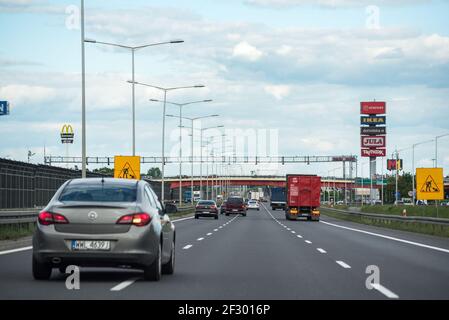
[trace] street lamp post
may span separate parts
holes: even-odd
[[[412,183],[413,201],[413,205],[415,205],[415,190],[416,192],[415,183],[415,147],[422,144],[428,143],[433,141],[433,139],[431,140],[427,140],[422,142],[416,143],[412,145]]]
[[[191,128],[190,126],[191,132],[191,203],[193,204],[194,181],[193,180],[193,165],[194,149],[193,140],[194,136],[193,132],[194,128],[194,121],[197,120],[212,117],[216,117],[220,115],[215,114],[213,115],[204,116],[192,118],[186,117],[182,117],[182,119],[190,120],[191,122]],[[167,115],[167,117],[171,117],[178,118],[178,116],[172,115]],[[152,99],[152,101],[158,101],[153,99]],[[184,127],[186,126],[181,126]]]
[[[203,132],[210,129],[216,128],[220,128],[225,127],[222,125],[218,125],[220,126],[215,126],[203,128],[198,129],[200,130],[200,195],[202,199],[202,165],[203,143]]]
[[[136,84],[149,87],[160,90],[164,92],[163,109],[163,115],[162,120],[163,118],[162,129],[162,151],[161,168],[162,166],[161,175],[162,175],[161,180],[161,200],[163,204],[165,200],[165,191],[164,187],[165,177],[165,124],[166,112],[167,96],[167,92],[180,89],[195,88],[204,88],[204,85],[185,86],[179,87],[173,87],[165,88],[158,86],[143,83],[134,81],[128,81],[128,83]]]
[[[129,46],[120,44],[105,42],[98,41],[91,39],[84,39],[84,42],[99,44],[107,45],[111,46],[118,47],[130,50],[132,54],[132,112],[132,155],[135,156],[135,82],[135,51],[136,51],[147,47],[168,44],[183,43],[183,40],[174,40],[163,42],[149,44],[138,46]]]
[[[180,158],[179,165],[179,202],[181,205],[182,201],[182,120],[187,118],[182,116],[182,111],[183,107],[189,105],[199,103],[207,102],[211,102],[212,100],[210,99],[206,99],[208,100],[203,100],[195,101],[184,103],[178,103],[170,102],[166,101],[167,104],[175,105],[179,107],[179,120],[179,158]],[[150,101],[157,102],[162,102],[156,99],[150,99]],[[192,178],[193,176],[193,162],[192,164]],[[191,192],[192,192],[191,196],[193,199],[193,187]],[[193,141],[192,143],[192,148],[193,146]],[[193,128],[193,124],[192,122],[192,126]]]
[[[438,139],[446,136],[449,136],[449,133],[447,134],[440,135],[435,137],[435,169],[438,165],[437,166],[438,159]]]
[[[82,102],[82,140],[82,178],[86,178],[86,168],[87,164],[86,151],[86,117],[85,94],[85,47],[84,40],[85,42],[84,35],[84,0],[81,0],[80,21],[81,19],[81,54],[82,76],[82,98],[81,96]]]

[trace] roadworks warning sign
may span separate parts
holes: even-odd
[[[140,156],[114,156],[114,178],[131,179],[135,179],[140,180]]]
[[[416,168],[416,176],[417,198],[419,200],[444,200],[444,189],[443,168]]]

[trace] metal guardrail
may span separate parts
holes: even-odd
[[[0,225],[5,224],[12,224],[31,223],[36,221],[38,214],[41,209],[35,208],[37,209],[31,209],[7,210],[0,210]],[[194,206],[185,206],[177,208],[177,212],[187,212],[194,209]]]
[[[322,209],[327,210],[333,211],[345,214],[361,217],[365,217],[374,218],[382,220],[409,222],[425,223],[436,224],[449,225],[449,219],[432,217],[414,216],[409,216],[387,215],[383,214],[367,213],[355,211],[347,210],[336,209],[334,208],[322,207]]]
[[[37,217],[39,212],[39,209],[33,209],[25,210],[27,209],[24,209],[20,210],[5,210],[0,211],[0,225],[3,224],[12,224],[29,223],[36,222]]]
[[[181,207],[177,207],[177,212],[186,212],[194,209],[196,207],[192,206],[183,206]]]

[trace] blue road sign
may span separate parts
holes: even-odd
[[[3,115],[8,115],[9,113],[9,102],[7,101],[0,101],[0,116]]]

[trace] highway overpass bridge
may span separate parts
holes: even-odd
[[[193,182],[194,186],[216,185],[220,184],[220,181],[226,181],[229,186],[246,186],[250,187],[254,186],[261,187],[285,187],[286,176],[236,176],[226,177],[216,176],[214,177],[193,177]],[[322,179],[322,183],[323,187],[347,188],[362,187],[355,184],[353,179],[345,179],[339,178],[327,177]],[[180,181],[179,177],[164,178],[165,183],[169,185],[171,189],[179,188]],[[183,188],[187,188],[191,187],[192,179],[189,177],[184,177],[181,181],[181,185]],[[161,182],[161,179],[150,179],[154,182]],[[370,187],[365,185],[364,187]]]

